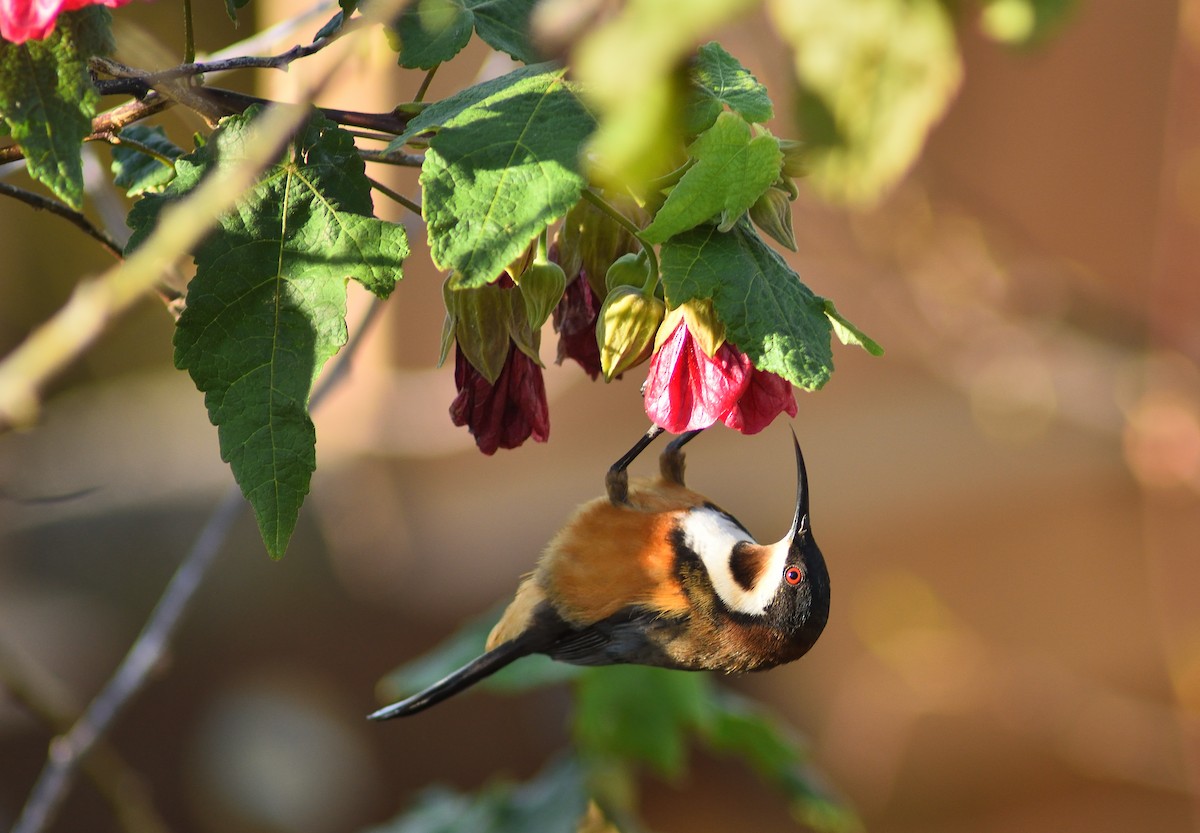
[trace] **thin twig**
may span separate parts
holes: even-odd
[[[401,152],[375,151],[367,149],[359,149],[359,154],[365,161],[407,167],[422,167],[425,158],[423,154],[412,154]]]
[[[410,211],[418,217],[423,213],[420,205],[373,178],[367,177],[371,186]]]
[[[0,182],[0,195],[11,197],[27,204],[36,210],[44,210],[66,220],[96,240],[118,261],[123,259],[122,247],[112,237],[89,221],[83,214],[62,203],[27,190]]]
[[[94,117],[92,123],[92,133],[88,138],[102,139],[118,132],[124,127],[158,113],[172,106],[173,101],[154,92],[147,92],[144,98],[128,102]],[[0,147],[0,164],[18,161],[25,157],[21,148],[16,144]]]
[[[128,833],[167,833],[167,825],[155,809],[144,779],[108,742],[100,741],[89,758],[83,764],[84,772],[109,804],[118,820]],[[69,703],[69,696],[44,671],[18,655],[0,640],[0,683],[9,696],[56,733],[65,732],[79,711]]]
[[[234,525],[247,507],[240,488],[235,485],[229,489],[213,511],[170,581],[142,630],[114,674],[69,731],[52,742],[49,757],[11,833],[40,833],[48,826],[69,789],[77,771],[124,709],[145,686],[166,655],[182,618]],[[333,390],[348,377],[351,362],[371,325],[377,318],[382,306],[376,298],[333,365],[315,389],[310,399],[309,411],[319,407]]]

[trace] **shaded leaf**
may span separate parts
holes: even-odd
[[[960,83],[961,69],[951,13],[941,0],[770,0],[768,5],[780,33],[792,48],[796,75],[800,88],[797,110],[807,150],[808,183],[826,198],[844,202],[869,203],[877,199],[909,169],[922,149],[927,133],[941,116]]]
[[[227,14],[231,21],[237,22],[237,11],[250,4],[250,0],[225,0],[225,9]]]
[[[704,717],[712,685],[704,674],[636,665],[615,665],[585,670],[578,681],[574,733],[577,745],[585,758],[615,759],[648,765],[664,777],[679,777],[685,770],[689,733]]]
[[[662,247],[662,275],[668,303],[672,309],[693,298],[711,299],[718,317],[725,325],[728,339],[750,358],[755,367],[778,374],[799,387],[815,391],[827,381],[833,369],[830,339],[831,324],[825,313],[824,301],[803,284],[796,273],[743,221],[728,233],[720,233],[715,226],[703,226],[670,238]]]
[[[722,112],[710,129],[701,134],[687,150],[696,161],[683,175],[651,223],[643,231],[643,237],[650,242],[661,242],[674,235],[712,219],[718,214],[731,225],[746,212],[779,177],[782,158],[778,143],[769,133],[753,137],[746,121],[736,114]]]
[[[408,252],[403,227],[373,219],[369,184],[351,137],[332,123],[315,116],[295,139],[291,147],[193,253],[197,269],[175,334],[175,359],[204,393],[210,419],[218,428],[222,456],[253,507],[268,553],[277,558],[284,553],[315,466],[315,432],[306,408],[312,385],[325,363],[345,342],[346,279],[352,277],[377,295],[387,296],[401,273],[401,262]],[[257,108],[226,119],[205,146],[176,161],[177,176],[161,195],[147,195],[130,211],[131,250],[147,237],[163,207],[187,194],[214,166],[235,164],[242,158],[246,129]]]
[[[403,67],[429,69],[454,57],[469,41],[473,30],[492,47],[524,63],[532,63],[538,59],[529,41],[529,18],[536,0],[418,0],[409,5],[397,19],[395,27],[399,40],[399,62]]]
[[[139,196],[143,193],[161,191],[175,176],[174,166],[131,146],[117,144],[112,149],[113,160],[112,167],[115,185],[126,190],[128,196]],[[161,127],[149,127],[134,124],[122,129],[119,137],[137,142],[172,160],[183,155],[183,151],[171,141]]]
[[[594,126],[592,118],[559,70],[510,74],[508,83],[491,86],[491,94],[477,100],[466,98],[438,110],[445,117],[431,141],[422,168],[423,207],[434,263],[441,269],[455,272],[455,287],[481,286],[495,279],[549,224],[563,216],[579,199],[586,182],[580,170],[579,150]],[[415,120],[418,128],[433,126],[432,107]]]
[[[564,759],[550,764],[532,780],[524,784],[495,783],[473,796],[455,792],[444,788],[430,790],[421,795],[412,809],[388,823],[370,829],[367,833],[502,833],[575,833],[587,807],[583,770],[574,759]]]
[[[19,45],[0,40],[0,114],[25,156],[29,174],[48,188],[65,203],[77,210],[82,208],[83,194],[82,141],[91,131],[91,122],[99,97],[88,73],[87,58],[111,51],[111,17],[105,8],[90,7],[59,16],[55,31],[44,40],[31,40]]]
[[[738,757],[754,770],[760,777],[786,796],[794,816],[812,829],[829,833],[850,833],[864,829],[862,823],[852,809],[834,797],[808,765],[803,745],[787,728],[755,703],[726,692],[718,692],[713,698],[707,718],[700,728],[700,733],[707,745],[717,752]]]

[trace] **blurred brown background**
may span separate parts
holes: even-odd
[[[803,196],[794,208],[801,277],[889,349],[882,360],[839,346],[835,378],[820,394],[801,394],[795,427],[809,461],[815,527],[834,577],[834,611],[824,639],[803,662],[731,684],[768,702],[809,738],[813,763],[877,832],[1194,830],[1200,691],[1200,2],[1083,0],[1060,35],[1034,50],[1006,50],[964,25],[965,85],[915,171],[883,205],[867,213],[831,209]],[[523,779],[565,742],[566,694],[552,690],[514,700],[477,694],[400,724],[367,725],[376,679],[510,593],[568,510],[600,491],[603,471],[646,427],[637,391],[642,370],[607,390],[571,367],[550,367],[551,441],[485,459],[445,414],[454,392],[450,369],[434,370],[441,321],[439,284],[414,223],[415,256],[342,391],[317,415],[319,468],[288,557],[270,562],[248,518],[234,530],[162,675],[132,706],[112,737],[172,830],[345,832],[387,819],[428,782],[474,788],[496,774]],[[199,395],[171,365],[169,317],[148,300],[57,384],[38,430],[0,437],[0,664],[78,709],[112,671],[229,479]],[[0,347],[6,350],[61,303],[79,275],[104,267],[104,255],[59,220],[0,202],[6,277],[0,283]],[[789,520],[793,474],[785,425],[748,438],[717,428],[689,446],[689,480],[763,537],[779,536]],[[780,799],[735,764],[700,756],[687,783],[645,782],[645,814],[655,830],[794,830]],[[11,823],[43,762],[50,733],[12,700],[0,694],[0,827]],[[401,75],[379,37],[347,63],[326,103],[378,111],[412,95],[420,79]],[[785,102],[788,55],[754,18],[719,38]],[[94,786],[82,780],[55,829],[117,830]],[[174,44],[179,11],[171,4],[135,5],[117,13]],[[475,44],[434,81],[434,98],[465,84],[491,59]],[[218,49],[237,37],[214,3],[202,25],[200,48]],[[285,97],[292,75],[260,76],[262,90]],[[167,122],[182,142],[196,126],[173,114]],[[281,19],[295,9],[265,7],[264,18]],[[393,183],[412,195],[412,176]],[[772,129],[792,134],[784,114]]]

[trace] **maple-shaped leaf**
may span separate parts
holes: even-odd
[[[673,189],[651,223],[642,232],[646,240],[656,243],[719,216],[723,231],[731,227],[779,177],[783,157],[777,140],[767,133],[752,138],[750,127],[744,119],[734,113],[722,112],[711,128],[700,134],[687,151],[696,160]]]
[[[205,398],[210,418],[218,428],[222,456],[253,507],[266,547],[274,558],[284,554],[315,467],[315,430],[307,408],[313,383],[325,363],[346,342],[346,282],[351,278],[385,298],[399,278],[408,247],[403,227],[373,218],[369,184],[351,136],[319,116],[312,117],[283,155],[193,253],[197,268],[175,336],[175,365],[187,370]],[[237,163],[244,155],[243,146],[255,109],[227,118],[202,148],[176,160],[176,177],[161,195],[149,195],[135,205],[129,219],[132,249],[149,234],[162,207],[187,195],[211,169]]]
[[[429,69],[454,57],[469,41],[473,31],[492,47],[524,63],[532,63],[538,59],[529,37],[529,21],[536,0],[416,0],[407,5],[396,21],[394,33],[400,65],[409,68]]]
[[[524,68],[463,91],[424,110],[388,148],[393,150],[418,133],[432,133],[420,176],[424,211],[433,262],[442,270],[453,271],[455,288],[479,286],[494,280],[549,224],[560,218],[578,202],[586,182],[581,170],[580,149],[594,127],[594,119],[560,69],[544,64]]]

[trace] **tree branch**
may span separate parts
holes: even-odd
[[[154,671],[160,667],[183,617],[226,540],[233,525],[242,515],[247,505],[240,489],[234,484],[216,506],[167,586],[144,627],[113,675],[68,732],[52,741],[48,759],[11,833],[40,833],[47,828],[70,788],[78,771],[124,709],[149,681]],[[333,390],[348,377],[350,365],[370,327],[383,307],[375,298],[366,314],[333,365],[317,385],[310,399],[310,412],[319,407]]]
[[[81,213],[60,202],[23,189],[0,182],[0,195],[11,197],[27,204],[36,210],[44,210],[68,221],[100,243],[116,260],[122,260],[123,254],[121,246],[108,234],[94,225]]]

